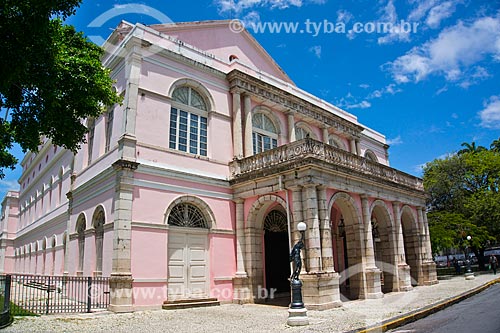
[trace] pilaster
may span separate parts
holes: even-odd
[[[288,116],[288,139],[289,143],[296,141],[295,125],[295,121],[293,112],[289,112],[287,116]]]
[[[252,120],[251,103],[251,98],[249,94],[244,94],[244,111],[245,117],[244,140],[244,149],[245,157],[253,156],[253,140],[252,136],[253,126]]]
[[[371,219],[368,198],[366,195],[361,195],[362,212],[363,222],[365,226],[365,251],[366,265],[365,269],[366,291],[366,298],[371,299],[382,298],[383,294],[381,290],[381,275],[382,273],[375,263],[375,258],[373,242]]]
[[[408,291],[412,289],[411,282],[410,267],[407,265],[405,256],[404,241],[403,236],[401,216],[400,206],[401,202],[396,201],[392,203],[394,216],[397,246],[397,259],[396,264],[398,268],[398,286],[400,291]]]
[[[241,95],[239,90],[232,90],[232,110],[233,126],[232,130],[233,134],[233,153],[234,157],[239,159],[243,157],[243,153],[242,130],[242,124],[241,101]]]
[[[110,292],[111,296],[109,310],[115,312],[129,312],[133,311],[132,283],[133,280],[131,270],[131,229],[134,171],[138,168],[138,163],[121,159],[112,164],[116,174],[116,179],[114,205],[115,209],[114,224],[112,266],[112,270],[110,278]]]
[[[318,202],[316,188],[316,184],[308,184],[304,186],[303,193],[303,208],[305,212],[305,221],[307,225],[306,236],[306,249],[308,265],[308,272],[314,273],[322,271],[321,254],[321,245],[319,225]]]
[[[317,187],[318,203],[318,210],[320,227],[321,245],[321,250],[322,270],[326,272],[334,272],[333,252],[332,245],[332,239],[330,223],[327,212],[327,208],[326,187],[321,185]]]

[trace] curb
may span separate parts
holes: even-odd
[[[496,278],[480,286],[465,292],[459,295],[434,304],[432,304],[423,308],[412,311],[406,314],[389,319],[377,324],[370,326],[346,332],[348,333],[364,333],[385,332],[423,318],[457,303],[458,303],[484,290],[497,283],[500,283],[500,278]]]

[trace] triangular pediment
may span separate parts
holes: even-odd
[[[235,32],[229,27],[232,21],[226,20],[224,21],[208,21],[151,25],[149,27],[157,31],[168,35],[213,55],[219,59],[229,63],[236,57],[237,61],[269,74],[291,84],[296,85],[266,51],[246,29],[239,32]]]

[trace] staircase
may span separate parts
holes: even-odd
[[[162,306],[162,309],[168,310],[200,307],[217,306],[221,303],[215,298],[204,298],[200,299],[184,299],[169,301],[165,301]]]

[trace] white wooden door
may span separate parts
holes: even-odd
[[[168,300],[208,297],[208,261],[207,259],[208,245],[207,234],[203,234],[175,231],[169,231],[168,255]]]

